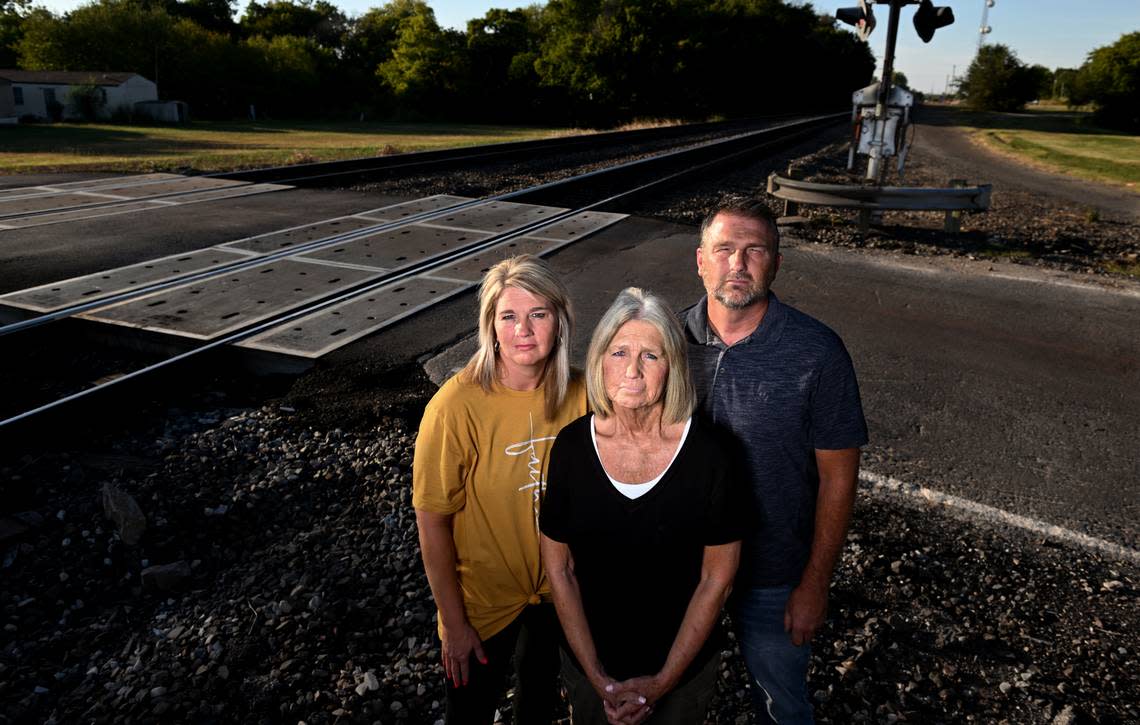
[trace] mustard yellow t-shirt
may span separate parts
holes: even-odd
[[[457,573],[468,619],[483,640],[493,635],[511,623],[527,604],[551,599],[549,585],[540,561],[538,515],[545,486],[550,447],[561,428],[586,413],[585,385],[579,377],[572,379],[564,405],[552,422],[544,418],[544,390],[516,391],[497,384],[490,393],[453,375],[440,389],[425,408],[414,453],[413,478],[413,507],[426,511],[453,515],[453,533],[457,555]]]

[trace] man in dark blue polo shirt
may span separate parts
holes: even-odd
[[[696,260],[707,295],[683,313],[692,371],[704,414],[736,440],[757,509],[752,533],[745,541],[731,611],[741,649],[752,679],[754,703],[760,722],[813,723],[806,682],[811,639],[824,620],[831,576],[846,536],[854,499],[861,447],[868,439],[852,362],[840,338],[822,323],[781,302],[769,289],[780,265],[779,238],[774,216],[762,202],[722,207],[708,216],[703,224]]]

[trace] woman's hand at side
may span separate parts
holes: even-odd
[[[452,530],[452,515],[416,509],[416,516],[421,550],[428,581],[441,618],[442,641],[441,656],[446,678],[456,687],[466,685],[469,680],[472,654],[482,665],[487,663],[480,638],[467,619],[456,571],[457,560]]]
[[[442,662],[446,676],[456,687],[468,684],[470,671],[470,659],[473,654],[480,664],[487,664],[481,641],[475,629],[465,619],[460,625],[453,629],[444,624],[442,628]]]

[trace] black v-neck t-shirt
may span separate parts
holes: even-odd
[[[544,535],[569,546],[589,628],[602,665],[609,676],[619,680],[657,673],[663,667],[700,578],[705,547],[739,541],[744,537],[749,503],[746,489],[734,471],[728,450],[711,430],[695,419],[677,457],[652,489],[637,499],[627,498],[614,487],[601,464],[592,440],[589,414],[563,428],[551,449],[546,488],[539,523]],[[684,679],[696,672],[721,645],[720,631],[716,631],[690,666]]]

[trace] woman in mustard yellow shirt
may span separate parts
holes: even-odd
[[[520,680],[514,703],[516,723],[550,723],[558,698],[559,626],[539,552],[538,513],[545,486],[549,449],[561,427],[585,414],[585,388],[569,366],[571,316],[566,288],[543,262],[528,254],[502,261],[486,272],[479,291],[479,348],[464,369],[444,383],[425,409],[414,456],[413,497],[425,569],[438,610],[443,667],[447,681],[446,723],[491,723],[513,661]]]

